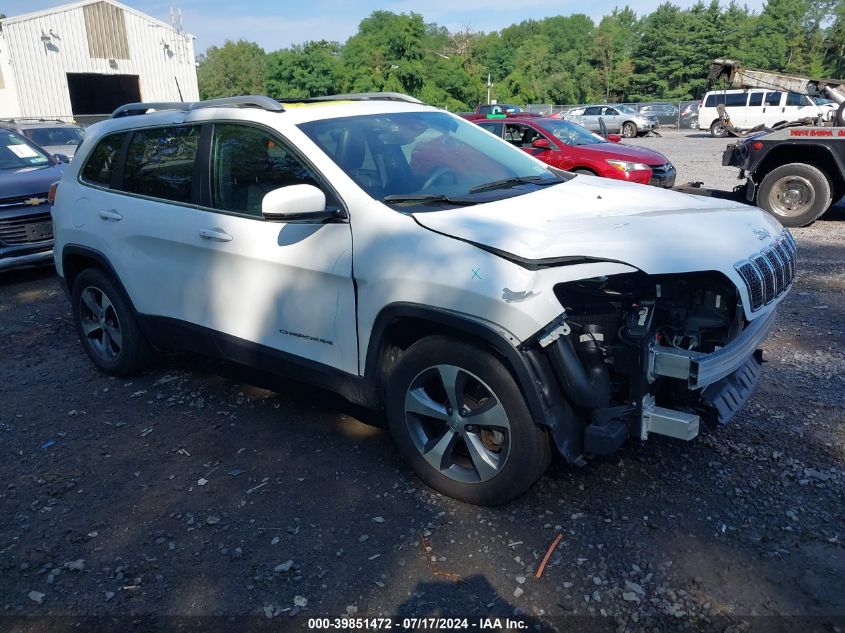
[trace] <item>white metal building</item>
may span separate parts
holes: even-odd
[[[53,118],[109,113],[124,103],[138,101],[192,101],[198,99],[198,92],[193,37],[176,26],[163,22],[113,0],[87,0],[0,21],[0,118],[32,117]]]

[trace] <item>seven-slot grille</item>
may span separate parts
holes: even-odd
[[[790,233],[785,229],[776,243],[749,258],[736,264],[735,268],[745,283],[749,295],[752,312],[770,303],[788,289],[794,278],[796,270],[796,244]]]

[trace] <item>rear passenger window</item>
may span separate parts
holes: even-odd
[[[310,184],[322,188],[314,171],[300,160],[276,138],[259,129],[241,125],[224,124],[215,126],[212,148],[212,207],[217,209],[261,217],[263,197],[269,192],[282,187],[299,184]]]
[[[757,93],[751,93],[749,100],[749,106],[762,106],[763,94],[761,91]]]
[[[747,102],[748,98],[748,93],[727,93],[725,99],[725,103],[726,107],[736,107],[745,106]]]
[[[780,92],[767,92],[765,98],[765,106],[779,106],[780,104],[782,93]]]
[[[786,106],[803,106],[807,105],[804,95],[792,92],[788,92],[787,95]]]
[[[112,177],[126,134],[120,133],[104,137],[97,145],[91,153],[81,173],[82,179],[87,182],[107,187],[110,186]]]
[[[195,126],[180,126],[136,131],[127,151],[124,175],[124,191],[182,203],[190,203],[192,199],[194,166],[196,158],[200,128]]]

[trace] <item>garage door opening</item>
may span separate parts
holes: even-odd
[[[75,115],[105,114],[110,113],[118,107],[127,103],[137,102],[141,101],[139,86],[139,77],[135,75],[105,75],[89,73],[68,73],[67,76],[72,112]]]

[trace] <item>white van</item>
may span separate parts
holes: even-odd
[[[719,104],[723,104],[734,128],[747,129],[761,125],[772,126],[779,123],[796,121],[808,118],[816,118],[823,115],[821,108],[807,96],[798,93],[759,89],[751,90],[724,90],[708,92],[701,103],[699,115],[699,129],[709,129],[712,136],[723,137],[727,135],[727,131],[721,121],[717,108]]]

